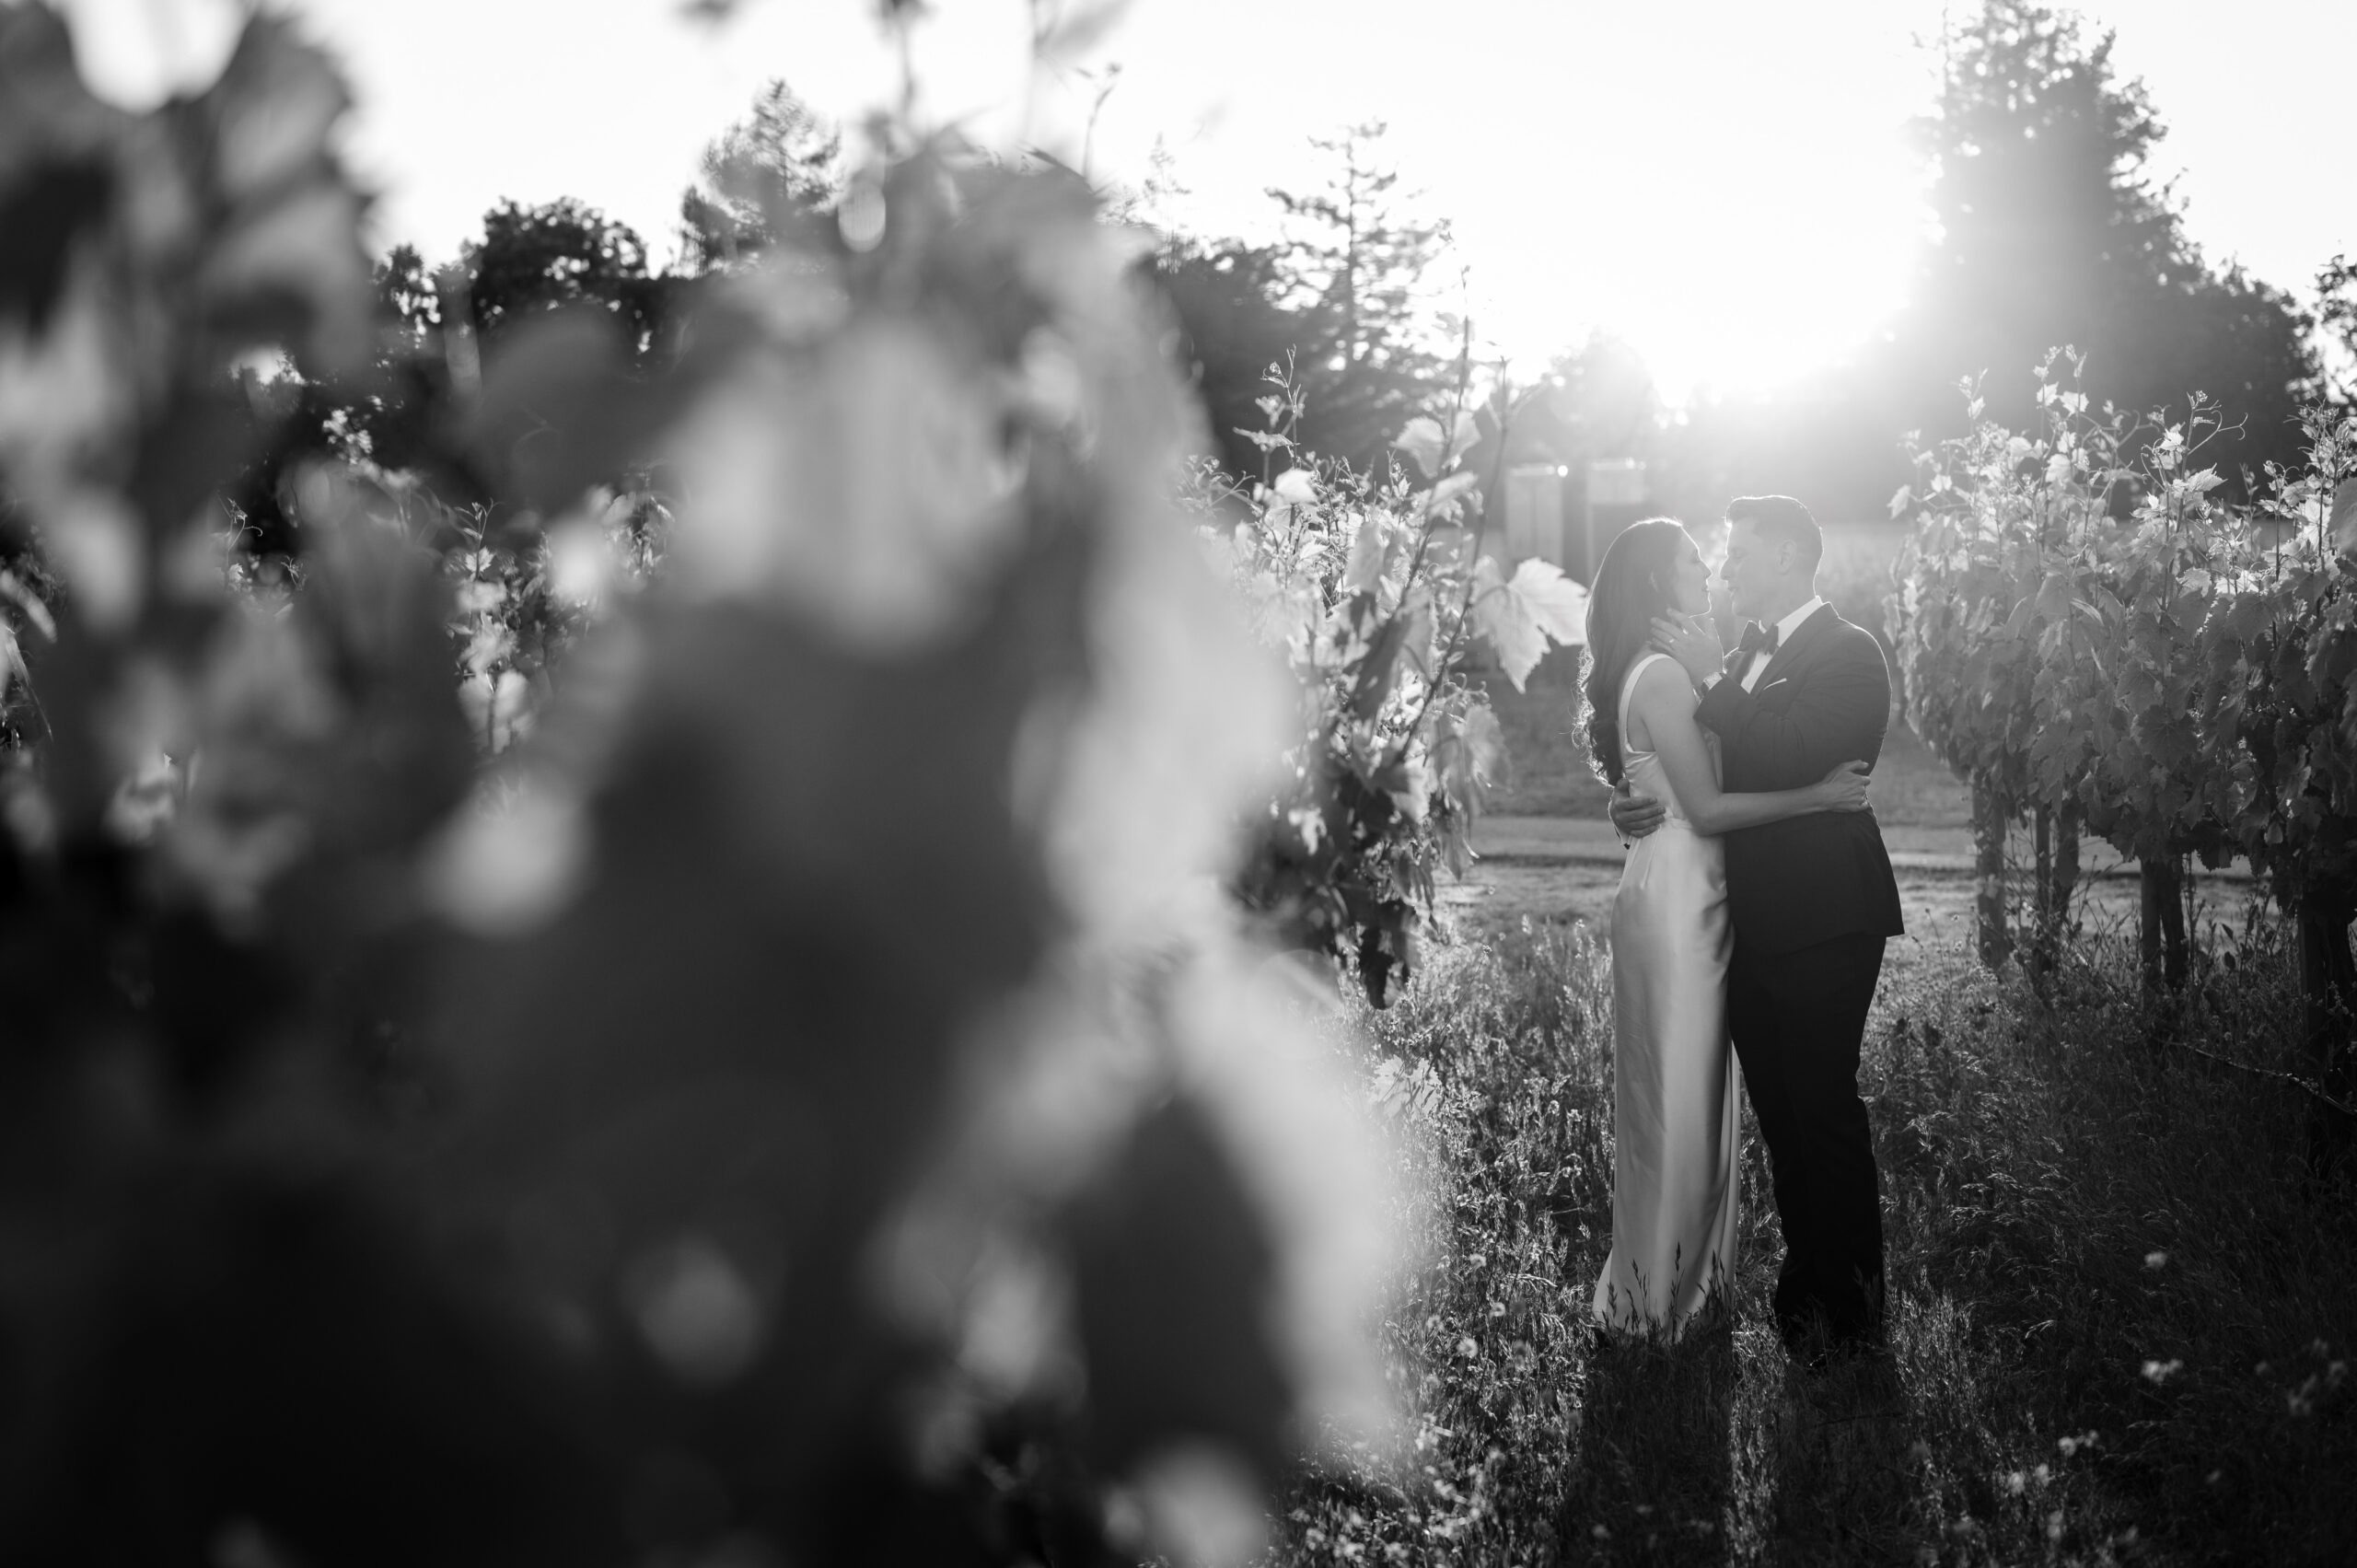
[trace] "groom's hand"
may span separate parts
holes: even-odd
[[[1674,656],[1698,688],[1710,677],[1723,673],[1726,656],[1718,637],[1706,617],[1671,616],[1652,620],[1651,647]]]
[[[1625,841],[1641,839],[1655,830],[1664,819],[1665,810],[1660,801],[1648,796],[1631,793],[1625,781],[1618,786],[1608,808],[1608,814],[1616,830]]]

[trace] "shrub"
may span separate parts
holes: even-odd
[[[1584,637],[1585,594],[1545,561],[1525,560],[1509,578],[1481,549],[1480,491],[1468,459],[1481,436],[1482,421],[1458,408],[1448,422],[1416,420],[1399,438],[1422,482],[1393,467],[1380,477],[1296,449],[1293,437],[1304,400],[1286,370],[1271,368],[1268,431],[1245,433],[1295,463],[1267,484],[1238,488],[1206,460],[1194,469],[1188,494],[1248,604],[1263,644],[1285,657],[1302,691],[1296,731],[1283,753],[1284,777],[1273,801],[1250,827],[1250,851],[1234,883],[1241,903],[1260,915],[1278,945],[1354,968],[1368,997],[1380,1007],[1422,963],[1417,935],[1431,909],[1437,869],[1462,875],[1471,861],[1469,837],[1486,795],[1506,773],[1504,737],[1474,662],[1483,644],[1518,691],[1548,647]],[[1513,408],[1502,389],[1487,426],[1499,453]]]

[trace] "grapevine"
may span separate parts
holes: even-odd
[[[2181,982],[2186,964],[2177,867],[2189,854],[2214,866],[2241,856],[2302,924],[2311,1066],[2325,1114],[2313,1140],[2319,1151],[2345,1145],[2350,1047],[2350,920],[2357,912],[2357,612],[2349,586],[2357,538],[2357,418],[2327,405],[2306,412],[2307,463],[2298,471],[2270,470],[2246,507],[2223,503],[2223,478],[2200,457],[2227,415],[2198,396],[2182,422],[2133,422],[2115,409],[2090,410],[2066,350],[2038,367],[2040,425],[2018,435],[1985,419],[1968,387],[1969,433],[1917,451],[1918,480],[1893,501],[1916,517],[1887,605],[1911,722],[1942,756],[1973,783],[1982,841],[2025,813],[2085,827],[2139,862],[2146,882],[2144,943],[2149,973]],[[1983,886],[1981,950],[1993,963],[2006,956],[2003,904]],[[2038,942],[2049,960],[2061,917],[2050,902]]]
[[[1471,832],[1488,789],[1504,781],[1508,764],[1501,727],[1473,674],[1478,642],[1519,688],[1546,646],[1583,636],[1584,595],[1547,562],[1526,560],[1509,577],[1483,552],[1476,448],[1498,449],[1514,404],[1502,393],[1493,408],[1414,421],[1398,443],[1413,471],[1395,463],[1380,477],[1294,448],[1302,396],[1286,369],[1271,366],[1267,430],[1248,433],[1265,449],[1295,459],[1272,482],[1242,487],[1204,463],[1194,470],[1189,497],[1248,604],[1262,643],[1283,656],[1303,691],[1297,736],[1284,751],[1284,781],[1254,826],[1251,853],[1237,879],[1237,896],[1269,925],[1278,945],[1354,968],[1371,1001],[1381,1007],[1422,964],[1420,940],[1442,868],[1461,877],[1471,864]]]

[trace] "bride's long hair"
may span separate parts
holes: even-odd
[[[1688,537],[1682,525],[1673,518],[1658,517],[1631,523],[1612,540],[1594,575],[1587,612],[1586,633],[1589,668],[1585,694],[1589,710],[1587,726],[1592,764],[1611,784],[1619,785],[1625,774],[1619,719],[1620,686],[1627,673],[1649,642],[1652,621],[1670,610],[1672,567]]]

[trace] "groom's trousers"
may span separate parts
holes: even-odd
[[[1866,1113],[1856,1082],[1864,1028],[1881,968],[1885,940],[1881,935],[1846,935],[1790,953],[1747,952],[1738,934],[1728,976],[1728,1022],[1749,1098],[1768,1149],[1786,1251],[1773,1303],[1787,1345],[1798,1345],[1820,1318],[1834,1343],[1870,1339],[1879,1331],[1884,1274],[1878,1179]]]

